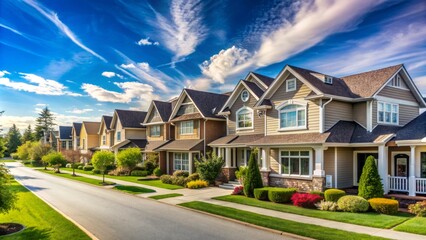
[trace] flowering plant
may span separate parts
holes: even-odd
[[[243,193],[243,186],[241,185],[237,186],[235,186],[233,191],[232,194],[233,195],[242,195]]]

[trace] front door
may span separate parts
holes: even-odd
[[[409,175],[409,156],[406,154],[398,154],[394,156],[395,170],[395,171],[394,175],[398,177],[408,177]]]
[[[426,152],[422,152],[421,155],[421,178],[426,178]]]
[[[372,156],[376,159],[376,163],[377,163],[378,155],[378,153],[357,153],[357,183],[359,182],[362,172],[364,165],[366,161],[367,157],[371,155]]]

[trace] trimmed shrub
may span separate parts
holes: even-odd
[[[338,205],[336,202],[330,201],[326,201],[322,200],[322,201],[314,205],[320,210],[327,211],[337,211],[339,210]]]
[[[188,177],[189,173],[187,171],[177,170],[173,172],[173,176],[176,177]]]
[[[50,166],[54,168],[56,173],[60,173],[60,168],[64,165],[66,164],[66,160],[62,153],[58,152],[52,152],[42,157],[42,161]]]
[[[259,200],[263,200],[266,201],[270,200],[268,198],[268,192],[271,188],[266,187],[264,188],[258,188],[254,189],[254,197]]]
[[[238,185],[240,186],[235,186],[233,192],[232,191],[231,195],[242,195],[244,194],[243,187],[242,185]]]
[[[153,174],[158,177],[159,177],[163,174],[162,173],[161,169],[157,167],[157,168],[154,169]]]
[[[94,167],[90,165],[87,165],[83,167],[83,170],[86,171],[91,171],[95,168]]]
[[[361,197],[348,195],[349,196],[344,196],[339,199],[337,203],[340,210],[347,212],[366,212],[369,208],[369,204],[367,200]]]
[[[188,180],[191,181],[199,180],[200,178],[200,177],[198,173],[194,173],[188,176]]]
[[[141,166],[137,166],[132,170],[136,170],[145,171],[146,169],[146,168]]]
[[[144,177],[148,176],[148,172],[147,171],[135,170],[131,172],[131,176],[139,176]]]
[[[290,202],[292,195],[298,191],[294,188],[273,188],[275,189],[270,189],[268,192],[268,199],[273,202],[278,203],[286,203]]]
[[[381,179],[375,162],[375,158],[373,156],[369,156],[366,160],[365,164],[363,168],[359,183],[358,192],[358,196],[362,197],[366,199],[377,198],[382,198],[384,194],[383,188],[383,184],[381,183]]]
[[[337,189],[329,189],[324,192],[324,197],[326,201],[329,201],[336,202],[342,197],[346,195],[345,191]]]
[[[126,175],[128,173],[127,169],[121,167],[117,167],[116,169],[109,171],[108,170],[108,175],[115,176],[119,176]]]
[[[418,202],[414,204],[410,204],[408,207],[409,212],[416,215],[416,216],[421,217],[426,217],[426,200],[423,201],[419,202]]]
[[[248,168],[243,166],[240,166],[238,170],[236,170],[235,175],[237,179],[238,179],[240,183],[244,183],[244,179],[246,175],[247,171]]]
[[[224,160],[222,157],[218,157],[214,152],[212,153],[206,153],[208,154],[202,156],[201,160],[196,159],[195,164],[197,173],[199,173],[201,179],[207,181],[211,184],[214,184],[216,178],[218,177],[222,170],[222,168],[224,164]]]
[[[84,166],[82,165],[80,165],[76,168],[82,170]]]
[[[322,198],[324,198],[324,192],[318,191],[310,191],[309,193],[318,195],[319,196]]]
[[[315,194],[305,193],[295,193],[291,198],[291,200],[295,206],[306,208],[313,208],[317,207],[314,205],[322,200],[322,199],[319,195]]]
[[[398,211],[399,206],[399,202],[396,200],[389,199],[383,198],[371,198],[373,199],[369,199],[368,201],[372,209],[374,209],[376,212],[384,214],[393,215],[397,213]]]
[[[172,184],[174,185],[178,185],[184,187],[185,187],[187,182],[188,182],[186,177],[181,176],[177,177],[173,176],[172,179]]]
[[[160,181],[163,183],[168,184],[172,184],[172,176],[170,175],[163,175],[160,177]]]
[[[208,187],[209,183],[207,181],[201,180],[196,180],[194,181],[190,181],[186,184],[187,186],[187,188],[194,189],[196,189]]]
[[[251,153],[248,165],[247,173],[246,173],[244,181],[244,194],[248,197],[254,197],[254,189],[257,188],[262,188],[263,184],[259,168],[256,160],[257,150],[256,150]]]
[[[95,174],[101,174],[101,171],[98,169],[94,169],[91,171]]]
[[[17,160],[19,160],[20,157],[19,156],[17,153],[12,153],[11,155],[12,159]]]
[[[152,174],[155,168],[157,168],[157,164],[156,163],[152,161],[146,160],[144,163],[144,167],[146,171],[148,171],[149,174]]]
[[[68,163],[64,166],[67,168],[72,168],[72,164],[70,163]]]

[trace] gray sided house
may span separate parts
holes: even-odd
[[[147,112],[143,111],[123,110],[116,109],[112,117],[110,125],[109,133],[111,138],[110,149],[116,154],[120,149],[124,149],[130,147],[138,147],[144,150],[146,143],[146,127],[142,125],[143,122],[146,117]]]
[[[58,136],[57,139],[57,143],[56,147],[58,152],[61,152],[67,150],[71,150],[73,149],[72,132],[72,126],[59,126]]]

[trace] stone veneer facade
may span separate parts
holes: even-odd
[[[306,191],[304,192],[315,191],[324,191],[325,185],[325,178],[321,177],[313,177],[312,180],[297,179],[291,178],[285,178],[281,177],[269,176],[269,184],[270,186],[281,187],[296,188],[300,191]],[[263,173],[262,172],[262,178],[265,178],[263,177]]]
[[[229,168],[224,168],[226,167],[222,168],[222,171],[218,177],[217,180],[222,182],[226,182],[235,180],[236,178],[235,171],[236,173],[237,168],[233,167]]]

